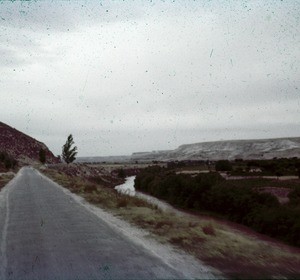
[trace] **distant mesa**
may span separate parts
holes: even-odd
[[[0,123],[0,150],[7,153],[16,159],[20,162],[26,164],[31,164],[35,162],[39,161],[39,153],[42,148],[46,152],[46,163],[58,163],[59,161],[48,148],[44,143],[40,142],[33,138],[1,122]]]
[[[149,161],[164,161],[187,160],[218,160],[227,159],[231,160],[238,159],[273,159],[274,157],[281,158],[285,158],[300,157],[300,137],[296,138],[285,138],[271,139],[237,140],[220,141],[181,145],[176,150],[150,152],[146,153],[135,153],[131,156],[132,160]]]
[[[160,151],[144,152],[133,153],[131,156],[100,157],[80,158],[77,160],[81,162],[87,161],[92,162],[144,162],[161,161],[165,162],[170,161],[199,160],[221,160],[226,159],[230,160],[241,159],[249,160],[254,159],[262,159],[285,158],[300,157],[300,137],[296,138],[287,138],[248,140],[233,140],[223,141],[207,142],[192,144],[181,145],[177,149]]]

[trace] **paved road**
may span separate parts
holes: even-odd
[[[0,201],[0,240],[1,244],[0,279],[121,279],[184,278],[184,275],[167,265],[161,260],[119,233],[117,233],[106,223],[75,201],[52,183],[44,178],[34,169],[27,167],[22,169],[5,190],[1,192]]]

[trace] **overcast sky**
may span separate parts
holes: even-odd
[[[274,1],[153,1],[0,1],[0,91],[1,101],[0,120],[45,143],[56,155],[61,154],[61,148],[69,134],[73,134],[80,156],[126,155],[133,152],[172,149],[182,144],[219,140],[300,136],[300,1],[292,0]]]

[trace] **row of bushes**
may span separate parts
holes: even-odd
[[[184,174],[178,174],[156,166],[147,168],[137,175],[135,181],[135,188],[159,198],[163,199],[176,206],[187,209],[199,211],[210,211],[221,215],[232,221],[246,225],[260,232],[285,241],[300,247],[300,190],[296,189],[290,193],[290,203],[286,205],[280,205],[276,197],[267,193],[260,193],[250,188],[237,187],[227,182],[217,173],[200,174],[194,177]]]
[[[262,173],[265,175],[273,175],[277,176],[292,175],[300,176],[300,159],[296,158],[281,158],[277,159],[277,158],[266,160],[258,160],[236,161],[232,163],[232,164],[234,168],[231,168],[235,171],[239,171],[241,169],[246,169],[257,168],[261,169]]]
[[[11,169],[14,168],[17,164],[17,160],[16,160],[11,156],[9,155],[5,152],[0,152],[0,164],[5,165],[3,166],[7,169]]]

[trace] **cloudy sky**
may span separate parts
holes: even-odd
[[[219,140],[300,136],[300,2],[295,0],[271,1],[266,0],[256,1],[166,1],[108,1],[92,0],[82,1],[0,1],[0,93],[1,101],[0,120],[45,143],[56,155],[61,153],[61,148],[69,133],[73,134],[80,156],[126,155],[134,152],[164,149],[173,149],[182,144]]]

